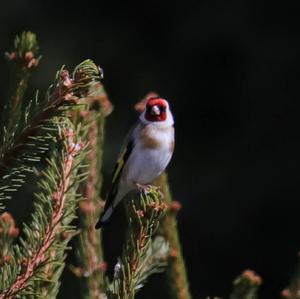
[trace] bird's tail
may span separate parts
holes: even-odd
[[[119,189],[114,191],[116,192],[112,192],[115,190],[113,190],[110,192],[109,193],[106,200],[104,210],[97,223],[95,227],[97,229],[101,228],[104,225],[109,221],[112,215],[114,210],[123,197],[125,196],[128,191],[123,188],[117,188]]]
[[[111,206],[105,211],[104,211],[97,223],[95,227],[97,229],[102,228],[104,224],[105,225],[108,222],[112,214],[114,209],[113,206]]]

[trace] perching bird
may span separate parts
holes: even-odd
[[[172,114],[169,108],[169,104],[166,100],[158,97],[148,99],[144,110],[140,115],[138,123],[130,133],[126,139],[113,173],[111,187],[107,195],[104,211],[95,227],[99,228],[104,224],[108,222],[116,206],[125,196],[128,192],[139,189],[143,186],[150,184],[164,171],[172,156],[174,148],[174,123]]]

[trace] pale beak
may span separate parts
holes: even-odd
[[[158,106],[157,105],[153,105],[155,106],[152,106],[151,111],[151,115],[156,115],[156,116],[160,115],[160,110]]]

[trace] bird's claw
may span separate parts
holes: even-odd
[[[136,186],[138,191],[142,193],[147,194],[149,193],[152,187],[152,185],[148,184],[144,185],[137,183],[135,183]]]

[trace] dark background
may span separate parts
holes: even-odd
[[[299,84],[300,48],[299,9],[288,2],[199,0],[175,2],[147,1],[85,1],[78,4],[70,1],[10,1],[1,4],[0,17],[0,54],[10,49],[15,34],[23,30],[30,30],[37,33],[43,58],[38,71],[33,75],[32,88],[27,95],[32,96],[35,89],[45,90],[62,64],[71,68],[84,59],[91,58],[104,69],[104,83],[115,107],[114,113],[108,118],[104,174],[107,181],[123,137],[137,118],[131,106],[149,91],[155,90],[170,101],[176,122],[176,148],[173,160],[168,169],[174,197],[183,204],[178,220],[184,255],[186,259],[192,294],[197,299],[215,295],[226,298],[230,292],[232,279],[246,268],[254,269],[263,277],[262,298],[278,298],[281,290],[286,286],[295,267],[300,246],[299,221],[300,202],[299,173],[300,162],[299,121]],[[138,298],[166,298],[163,279],[152,278]],[[9,81],[7,64],[3,58],[0,62],[0,100],[7,98]],[[76,297],[76,285],[71,280],[63,285],[63,289],[72,288],[68,297]]]

